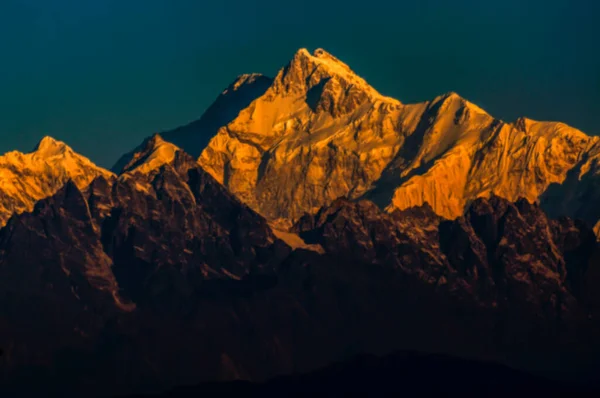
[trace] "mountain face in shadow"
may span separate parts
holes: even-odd
[[[464,217],[450,221],[437,216],[429,206],[387,213],[368,201],[353,202],[341,198],[313,215],[303,216],[288,234],[306,243],[305,248],[293,249],[275,234],[265,219],[231,194],[182,150],[166,151],[158,137],[142,151],[147,162],[136,162],[116,179],[96,178],[85,191],[70,182],[55,195],[38,203],[32,212],[13,216],[0,233],[0,344],[6,353],[0,360],[0,385],[3,393],[51,394],[93,396],[164,391],[178,385],[192,385],[205,381],[242,379],[262,382],[278,375],[304,373],[362,353],[385,354],[395,350],[416,350],[491,360],[562,379],[591,379],[597,373],[598,343],[598,246],[591,228],[568,219],[550,220],[539,207],[524,200],[513,203],[494,197],[473,202]]]
[[[160,132],[160,135],[170,142],[197,158],[204,149],[221,128],[227,125],[238,116],[239,112],[246,108],[258,97],[262,96],[272,82],[271,78],[258,74],[248,74],[240,76],[223,91],[214,102],[203,114],[201,118],[188,124],[169,131]],[[131,156],[153,138],[149,137],[141,146],[122,156],[111,169],[116,173],[120,173],[129,161]]]
[[[600,198],[600,163],[596,153],[584,157],[576,166],[568,172],[563,182],[551,184],[540,198],[540,203],[551,217],[567,216],[584,220],[586,220],[600,228],[600,209],[593,204],[597,203]]]
[[[113,182],[99,176],[85,192],[70,182],[55,195],[38,203],[33,212],[13,216],[0,232],[0,292],[3,302],[1,340],[11,356],[5,360],[2,375],[13,374],[9,380],[19,380],[20,371],[36,364],[42,372],[62,372],[61,366],[75,366],[72,376],[89,371],[93,363],[83,353],[97,348],[102,355],[112,352],[100,348],[112,322],[116,325],[133,320],[147,311],[157,318],[164,312],[182,321],[197,304],[191,299],[202,285],[202,294],[208,298],[221,295],[221,289],[243,297],[246,291],[262,284],[261,274],[270,271],[289,254],[289,248],[274,237],[266,221],[234,198],[181,151],[172,162],[149,174],[126,175]]]

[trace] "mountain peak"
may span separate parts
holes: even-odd
[[[326,60],[336,62],[343,65],[348,66],[336,57],[322,48],[318,48],[313,52],[312,56],[316,58],[318,58],[322,60]]]
[[[294,62],[303,61],[314,68],[319,67],[326,69],[328,73],[332,73],[343,76],[347,74],[351,74],[356,76],[349,66],[328,52],[321,48],[317,48],[312,54],[305,48],[300,48],[293,57],[292,63]]]
[[[4,225],[13,213],[19,213],[32,210],[35,203],[39,200],[53,195],[69,181],[77,185],[78,189],[86,188],[92,180],[99,176],[111,179],[112,173],[96,165],[88,159],[74,151],[62,141],[46,136],[37,145],[34,150],[28,153],[23,153],[16,151],[10,152],[0,157],[0,226]]]
[[[441,102],[452,102],[456,101],[463,102],[467,103],[467,100],[462,97],[457,93],[453,91],[451,91],[440,95],[435,98],[432,102],[432,103]]]
[[[314,59],[315,58],[323,60],[329,60],[338,62],[342,64],[344,63],[322,48],[315,49],[312,53],[306,48],[299,48],[296,52],[293,59],[304,58]]]
[[[181,150],[172,143],[166,141],[158,134],[154,134],[143,142],[141,145],[132,152],[128,154],[120,161],[116,167],[120,169],[114,171],[121,174],[136,172],[147,174],[174,160],[176,153]]]
[[[311,55],[310,51],[306,48],[299,48],[294,55],[293,59],[304,57],[311,57]]]
[[[156,133],[155,132],[148,140],[146,144],[147,149],[148,148],[155,148],[159,146],[168,143],[161,136],[160,134]]]
[[[436,97],[431,103],[434,104],[439,104],[443,108],[442,112],[452,108],[456,110],[461,109],[467,109],[478,114],[490,116],[485,110],[481,108],[477,105],[469,101],[454,91],[450,91]]]
[[[462,99],[462,98],[458,93],[453,91],[450,91],[444,94],[443,93],[443,97],[450,99]]]
[[[37,156],[44,157],[51,157],[63,154],[71,149],[63,142],[55,139],[49,136],[44,136],[37,145],[34,151]]]
[[[361,98],[371,100],[385,98],[351,69],[347,64],[321,48],[316,49],[312,54],[305,47],[297,50],[290,62],[280,71],[275,79],[274,94],[295,95],[304,96],[311,92],[313,96],[320,92],[327,91],[331,92],[331,99],[338,99],[345,96],[348,92],[352,91],[354,95],[360,93]],[[398,101],[387,97],[386,101],[397,103]]]

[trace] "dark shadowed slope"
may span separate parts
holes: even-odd
[[[239,381],[216,383],[204,383],[196,386],[184,387],[162,394],[152,396],[158,398],[168,398],[199,397],[209,394],[237,393],[246,396],[281,396],[313,394],[343,395],[360,393],[365,394],[377,394],[396,393],[405,396],[421,396],[428,393],[468,393],[483,396],[505,396],[516,393],[550,396],[578,393],[599,393],[598,385],[588,384],[563,383],[521,372],[493,363],[463,360],[451,357],[410,352],[400,352],[381,357],[364,355],[306,374],[279,377],[263,383],[255,383]]]
[[[165,139],[197,158],[221,127],[225,126],[237,117],[240,111],[248,107],[253,100],[262,96],[272,82],[271,78],[258,74],[241,75],[221,93],[210,107],[204,113],[200,119],[178,128],[160,133]],[[124,155],[117,162],[112,168],[113,172],[120,173],[126,164],[130,162],[132,156],[153,137],[149,137],[141,146]]]
[[[33,212],[14,216],[0,232],[0,345],[6,352],[0,360],[0,391],[10,396],[16,392],[86,396],[156,392],[207,381],[245,379],[259,382],[284,374],[302,374],[361,353],[387,354],[395,350],[413,350],[495,361],[562,379],[592,379],[598,372],[598,246],[589,227],[567,219],[550,221],[541,209],[523,200],[513,203],[495,197],[474,201],[465,215],[451,222],[440,218],[427,206],[388,214],[370,202],[339,199],[313,216],[303,217],[293,230],[308,243],[322,246],[324,254],[302,249],[294,250],[275,237],[266,220],[238,200],[185,153],[156,137],[145,147],[117,180],[98,177],[85,191],[70,183],[54,196],[38,203]]]
[[[238,116],[239,112],[246,108],[256,99],[263,95],[272,82],[272,78],[259,74],[246,74],[238,77],[215,101],[205,112],[199,120],[173,130],[161,133],[165,138],[197,158],[220,128],[227,125]]]

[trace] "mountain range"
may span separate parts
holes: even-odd
[[[600,218],[599,140],[559,122],[536,122],[523,117],[512,124],[500,121],[453,92],[421,104],[407,105],[378,93],[341,61],[321,49],[311,53],[301,48],[274,79],[257,74],[238,76],[197,122],[149,137],[119,160],[109,172],[48,136],[30,154],[12,152],[0,157],[0,309],[0,391],[12,394],[38,393],[87,396],[152,392],[204,381],[243,379],[262,381],[281,374],[305,372],[360,353],[382,354],[407,349],[489,360],[560,379],[587,380],[598,378],[600,350],[600,247],[593,229]]]
[[[312,54],[301,48],[275,78],[254,74],[240,76],[226,89],[196,122],[160,134],[168,144],[148,149],[146,142],[123,157],[108,171],[96,166],[63,144],[47,136],[33,153],[10,152],[0,158],[3,198],[0,209],[0,220],[4,224],[11,214],[31,210],[35,202],[54,193],[70,178],[83,188],[100,173],[106,177],[128,171],[135,165],[149,169],[158,167],[171,159],[176,147],[196,158],[202,167],[242,201],[273,223],[288,228],[305,213],[313,214],[339,197],[370,200],[389,212],[429,204],[438,215],[451,220],[459,216],[474,199],[496,195],[512,201],[522,198],[539,203],[552,217],[571,216],[596,225],[600,219],[600,211],[594,204],[600,192],[600,138],[591,136],[560,122],[539,122],[523,117],[510,124],[493,117],[476,105],[453,93],[444,94],[430,101],[417,104],[406,104],[378,93],[344,63],[322,49],[318,49]]]
[[[306,212],[312,213],[342,196],[354,199],[370,199],[388,211],[429,204],[437,214],[449,219],[457,218],[475,198],[496,195],[514,201],[521,197],[538,202],[552,215],[568,215],[595,224],[600,218],[599,210],[594,204],[598,198],[600,140],[559,122],[538,122],[523,117],[509,124],[493,117],[479,107],[454,93],[443,94],[431,101],[417,104],[405,104],[380,94],[338,59],[320,48],[312,54],[301,48],[274,79],[253,75],[239,77],[215,102],[216,109],[233,109],[236,115],[209,109],[199,121],[184,128],[165,133],[167,138],[198,157],[202,167],[243,201],[270,220],[293,222]],[[206,148],[192,139],[195,135],[205,137]]]

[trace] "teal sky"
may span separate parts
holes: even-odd
[[[476,0],[348,1],[307,0],[292,2],[277,0],[256,1],[144,0],[1,0],[0,11],[0,154],[13,149],[30,150],[44,134],[60,139],[102,166],[111,166],[118,157],[151,133],[173,128],[199,118],[206,107],[240,73],[259,72],[272,75],[289,60],[298,47],[322,47],[344,61],[381,92],[405,102],[423,101],[453,90],[507,121],[522,115],[537,119],[564,121],[591,134],[600,134],[600,6],[596,0]]]

